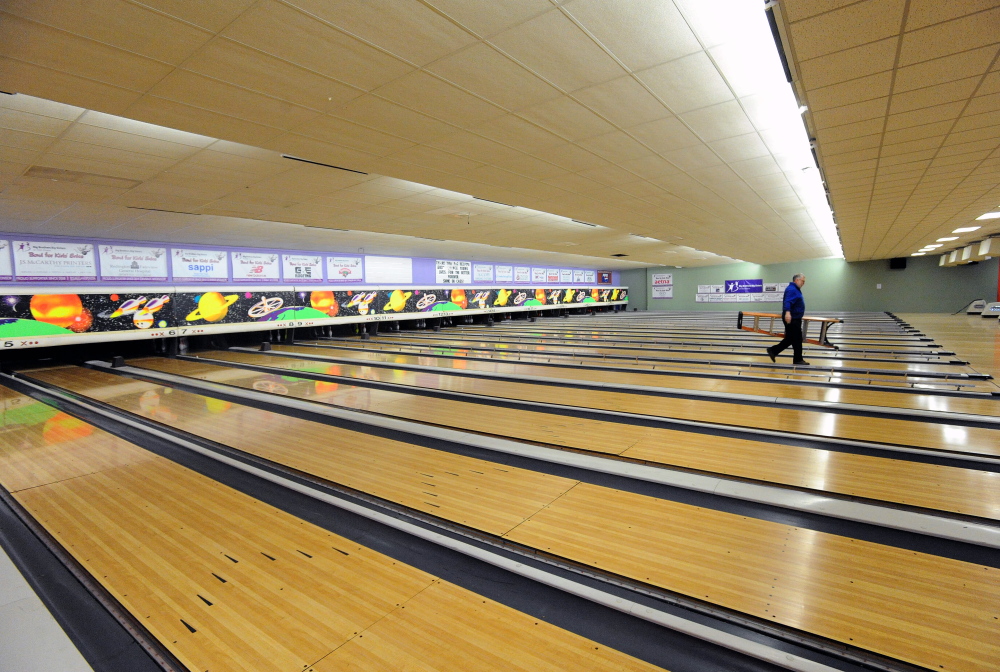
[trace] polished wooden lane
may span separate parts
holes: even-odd
[[[945,346],[961,355],[963,359],[967,359],[976,371],[992,375],[994,379],[991,383],[1000,391],[1000,331],[1000,326],[996,318],[983,318],[978,315],[910,314],[902,314],[898,316],[908,323],[926,333],[931,334]]]
[[[146,392],[111,398],[115,375],[65,367],[31,374],[86,395],[93,389],[105,395],[105,401],[132,412],[148,414],[153,405],[149,393],[159,395],[159,421],[312,474],[374,494],[409,490],[414,477],[423,477],[424,496],[437,495],[442,505],[435,513],[449,520],[484,520],[497,529],[511,520],[517,521],[503,532],[508,538],[566,558],[742,612],[933,669],[985,672],[994,669],[1000,658],[1000,570],[652,498],[542,474],[526,489],[524,471],[480,461],[475,470],[465,457],[434,451],[435,457],[416,446],[224,402],[151,384]],[[469,471],[487,477],[471,493],[463,482]],[[370,455],[389,455],[393,463],[365,458]],[[390,472],[403,475],[399,484],[385,475]],[[593,510],[594,503],[604,502],[605,514]],[[399,464],[416,473],[402,474]]]
[[[190,670],[225,671],[383,669],[404,670],[646,670],[659,669],[446,582],[292,516],[115,437],[2,388],[4,407],[34,408],[35,418],[50,416],[32,424],[6,413],[0,440],[0,483],[124,606]]]
[[[512,361],[504,349],[493,352],[476,354],[480,359],[466,360],[469,364],[466,370],[508,373],[557,378],[568,378],[663,387],[686,390],[755,395],[759,396],[912,409],[931,410],[991,416],[1000,416],[1000,398],[973,398],[954,396],[924,394],[908,389],[898,391],[853,389],[813,385],[796,385],[793,381],[776,383],[728,378],[696,377],[681,375],[669,366],[657,366],[655,370],[646,373],[634,372],[588,370],[569,365],[555,367],[532,365],[530,361]],[[429,356],[444,355],[436,357],[434,366],[446,366],[452,352],[462,353],[448,349],[428,348],[424,352]],[[365,344],[365,350],[338,348],[338,352],[361,352],[378,350]],[[321,345],[331,345],[325,342],[317,342]],[[308,347],[309,342],[299,343]],[[324,348],[316,353],[322,354]]]
[[[672,466],[809,489],[1000,520],[1000,473],[995,473],[695,433],[578,418],[517,409],[496,409],[479,404],[300,378],[177,359],[147,358],[128,361],[129,365],[248,389],[268,392],[341,407],[479,433],[636,459],[659,465]]]
[[[977,428],[926,422],[859,416],[817,411],[754,406],[750,413],[747,406],[737,403],[672,398],[629,393],[546,385],[453,375],[448,375],[449,369],[464,370],[463,363],[444,359],[438,372],[417,373],[391,369],[393,363],[419,364],[435,366],[435,359],[427,357],[387,356],[370,353],[372,357],[350,357],[360,367],[345,375],[359,375],[363,377],[387,376],[389,381],[484,395],[650,415],[661,417],[716,423],[738,427],[767,429],[811,436],[841,438],[954,452],[1000,456],[1000,430]],[[213,358],[231,361],[263,362],[277,368],[315,367],[318,362],[270,355],[221,351],[210,353]],[[315,355],[319,351],[313,348],[294,346],[274,346],[275,351]],[[379,372],[379,367],[364,367],[365,362],[381,362],[387,369]],[[328,364],[349,372],[348,365],[337,362]],[[572,379],[574,371],[566,368],[567,377]]]
[[[713,366],[751,366],[768,368],[772,363],[762,347],[759,353],[733,353],[704,350],[695,352],[676,350],[662,356],[659,361],[640,353],[635,354],[635,359],[608,359],[595,355],[551,353],[548,359],[554,362],[566,359],[571,365],[574,358],[587,365],[602,366],[629,366],[650,368],[680,363],[701,364],[709,363]],[[921,374],[951,375],[974,372],[966,366],[936,362],[919,363],[900,361],[868,360],[853,360],[828,357],[814,358],[813,369],[837,370],[843,368],[911,374],[915,376]],[[414,343],[384,344],[369,341],[363,344],[364,348],[392,351],[408,348],[416,351],[433,349],[432,345],[419,345]],[[507,351],[492,352],[491,356],[513,359],[544,356],[544,352],[519,351],[512,347]],[[325,345],[340,343],[344,346],[362,345],[359,341],[343,340],[321,342],[316,344]],[[791,364],[790,356],[781,355],[778,364]],[[447,347],[450,351],[461,352],[461,345],[455,344]]]

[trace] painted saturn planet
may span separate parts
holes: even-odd
[[[204,320],[208,322],[216,322],[225,318],[228,313],[229,306],[236,302],[240,298],[236,294],[224,296],[218,292],[207,292],[196,298],[197,304],[197,308],[186,316],[185,320],[189,322],[199,320]]]

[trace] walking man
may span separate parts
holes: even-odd
[[[805,309],[804,299],[801,289],[805,283],[805,276],[799,272],[793,276],[792,281],[785,289],[783,300],[783,320],[786,326],[784,339],[775,346],[767,348],[767,352],[773,363],[778,354],[791,345],[794,353],[793,364],[798,365],[810,365],[803,358],[803,346],[802,321]]]

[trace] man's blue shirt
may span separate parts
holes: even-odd
[[[799,319],[804,316],[805,308],[805,304],[803,295],[799,287],[795,283],[790,283],[786,288],[784,292],[783,303],[783,312],[791,312],[791,319]]]

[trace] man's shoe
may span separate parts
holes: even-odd
[[[793,365],[804,366],[808,366],[811,364],[810,363],[804,360],[795,360],[794,362],[793,360]]]
[[[767,354],[770,358],[772,362],[776,362],[776,356],[775,354],[769,346],[766,350]]]

